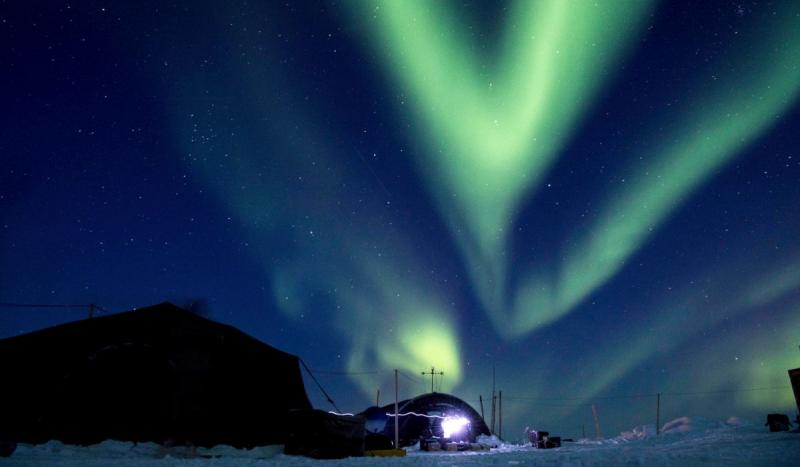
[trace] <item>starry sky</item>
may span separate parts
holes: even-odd
[[[51,304],[97,303],[112,313],[160,302],[205,303],[205,314],[305,359],[342,410],[356,412],[393,394],[393,368],[401,369],[401,398],[431,390],[421,372],[436,366],[435,389],[460,396],[479,410],[479,396],[491,400],[493,368],[503,396],[504,435],[513,439],[528,425],[568,436],[594,433],[591,404],[595,403],[604,435],[655,422],[656,393],[661,393],[661,422],[687,414],[721,421],[732,414],[760,422],[766,412],[792,412],[794,403],[785,370],[800,366],[800,104],[800,5],[796,2],[663,1],[519,2],[354,0],[345,2],[67,1],[0,1],[0,302]],[[0,309],[0,338],[85,317],[84,309]],[[309,380],[308,393],[318,408],[331,408]]]

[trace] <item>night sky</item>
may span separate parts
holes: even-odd
[[[400,397],[409,397],[431,389],[420,373],[433,365],[444,373],[435,386],[473,403],[491,398],[493,366],[503,395],[504,433],[514,440],[527,425],[568,436],[594,433],[590,404],[595,402],[604,435],[655,422],[655,393],[662,393],[661,422],[687,414],[721,421],[734,414],[760,423],[767,412],[791,413],[794,405],[786,370],[800,365],[800,4],[796,2],[522,2],[312,1],[0,1],[0,302],[55,304],[97,303],[112,313],[161,302],[206,302],[206,314],[304,359],[343,411],[355,412],[393,397],[393,368],[401,369]],[[85,317],[85,309],[0,309],[0,338]],[[332,409],[309,379],[306,390],[317,408]]]

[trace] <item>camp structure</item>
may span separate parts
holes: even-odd
[[[423,439],[436,438],[474,442],[479,435],[489,435],[490,431],[482,417],[466,402],[452,395],[434,392],[398,402],[398,417],[399,447],[410,446]],[[393,403],[382,407],[371,407],[360,414],[366,421],[366,432],[373,434],[380,433],[393,440],[395,427],[394,416],[395,407]],[[448,431],[449,424],[453,427]]]
[[[208,446],[224,444],[240,447],[285,443],[287,435],[285,427],[290,410],[311,409],[300,372],[298,357],[276,349],[230,326],[208,320],[168,302],[127,312],[73,322],[22,335],[0,340],[0,402],[0,438],[16,442],[41,443],[50,440],[86,445],[109,439]]]

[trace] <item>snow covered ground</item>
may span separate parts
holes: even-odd
[[[21,445],[11,458],[0,459],[0,465],[30,466],[57,465],[69,467],[108,466],[120,467],[137,466],[300,466],[321,465],[325,466],[376,465],[398,466],[567,465],[576,466],[615,465],[745,465],[749,466],[772,465],[800,466],[800,432],[769,433],[763,425],[743,423],[733,418],[725,422],[712,422],[684,417],[665,424],[662,435],[655,436],[653,426],[636,428],[617,437],[600,441],[580,440],[557,449],[539,450],[524,445],[504,444],[488,452],[444,453],[430,453],[411,450],[406,458],[359,458],[325,461],[283,455],[278,447],[268,447],[245,451],[222,446],[207,450],[198,449],[194,458],[186,458],[187,452],[183,447],[166,451],[155,443],[136,444],[111,441],[88,447],[67,446],[55,441],[36,446]]]

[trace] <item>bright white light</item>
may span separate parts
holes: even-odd
[[[468,419],[464,417],[452,417],[448,416],[443,419],[441,423],[444,438],[451,438],[451,436],[460,432],[470,423]]]

